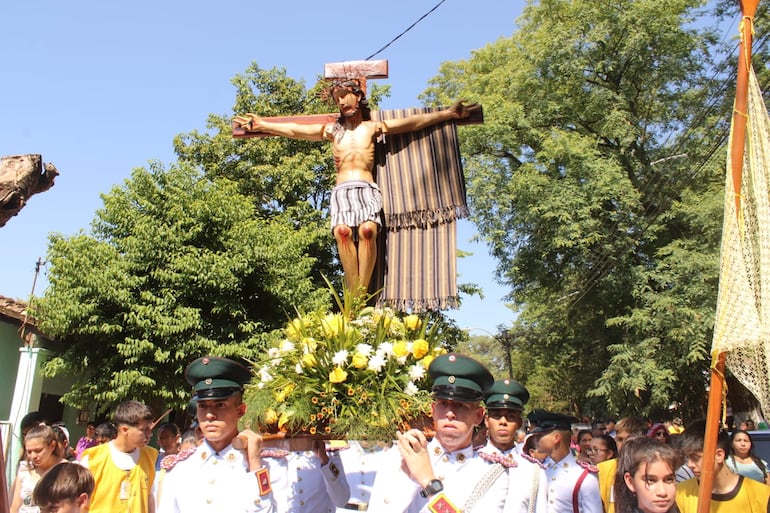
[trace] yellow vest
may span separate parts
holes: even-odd
[[[597,466],[599,470],[598,474],[601,499],[604,506],[605,513],[615,513],[613,489],[617,467],[617,459],[614,458],[600,463]]]
[[[770,500],[770,486],[758,482],[748,478],[741,477],[735,490],[728,494],[712,494],[709,513],[767,513]],[[696,477],[682,482],[677,485],[676,502],[681,513],[696,513],[698,502],[698,482]]]
[[[88,467],[94,475],[95,488],[91,498],[90,513],[148,513],[149,500],[155,475],[155,463],[158,452],[154,448],[146,446],[140,449],[139,463],[129,471],[120,470],[112,460],[109,444],[105,443],[85,450],[83,456],[88,456]]]

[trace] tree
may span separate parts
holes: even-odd
[[[610,5],[586,0],[546,0],[526,6],[516,33],[475,52],[469,60],[444,64],[424,98],[440,104],[454,97],[470,98],[485,105],[486,124],[466,130],[463,139],[473,220],[498,261],[498,279],[511,287],[510,299],[520,312],[513,330],[517,339],[534,341],[519,349],[529,353],[528,381],[534,391],[533,407],[540,401],[582,414],[650,413],[666,407],[676,397],[696,411],[704,390],[703,374],[711,338],[710,329],[715,304],[720,206],[715,195],[722,180],[723,152],[714,157],[729,122],[729,103],[711,93],[724,94],[723,77],[715,74],[716,34],[692,24],[702,13],[700,0],[623,0]]]
[[[63,343],[64,351],[47,362],[43,370],[50,377],[77,369],[75,386],[62,399],[75,407],[95,403],[102,411],[127,398],[141,399],[156,407],[181,406],[190,399],[183,377],[184,367],[195,358],[207,354],[251,358],[262,348],[267,336],[287,321],[292,307],[312,309],[329,300],[327,290],[318,288],[309,274],[316,262],[307,249],[319,239],[316,226],[297,226],[285,212],[268,217],[255,212],[253,200],[240,193],[238,184],[224,178],[211,179],[184,162],[165,171],[157,162],[146,169],[135,169],[130,179],[104,196],[104,207],[97,212],[90,234],[83,233],[70,237],[52,234],[49,247],[50,287],[36,305],[43,329]]]

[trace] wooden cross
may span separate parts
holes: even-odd
[[[324,64],[324,79],[332,81],[357,80],[362,91],[366,94],[366,79],[388,78],[388,60],[360,60]],[[302,124],[334,123],[339,118],[339,113],[331,113],[327,114],[264,117],[263,119],[273,122],[292,122]],[[236,126],[234,121],[232,131],[233,138],[269,137],[273,134],[255,132],[248,132],[244,129]],[[465,119],[456,120],[456,124],[461,125],[483,123],[483,114],[480,110],[477,114]]]

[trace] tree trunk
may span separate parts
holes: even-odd
[[[50,163],[43,166],[42,157],[38,154],[8,156],[0,158],[0,227],[4,226],[10,218],[16,215],[25,205],[29,197],[34,194],[46,191],[53,186],[55,177],[59,174],[54,165]]]

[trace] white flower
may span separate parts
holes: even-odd
[[[356,347],[356,352],[357,352],[367,357],[369,357],[372,353],[373,349],[371,345],[364,343],[359,343]]]
[[[409,372],[409,376],[412,381],[420,381],[424,377],[425,373],[425,368],[420,364],[415,364],[410,367]]]
[[[295,370],[296,374],[303,374],[303,369],[300,363],[297,363],[295,366]]]
[[[419,390],[415,385],[414,383],[410,381],[405,388],[404,391],[407,395],[414,396],[419,392]]]
[[[293,351],[295,347],[293,343],[291,341],[287,340],[283,340],[280,347],[280,352],[285,353]]]
[[[393,352],[393,344],[390,342],[383,342],[378,346],[377,353],[382,354],[386,356],[391,356]]]
[[[399,364],[399,365],[403,365],[406,363],[408,356],[404,356],[400,357],[397,357],[396,360]]]
[[[268,371],[267,367],[262,367],[259,371],[259,373],[260,379],[262,383],[266,383],[271,381],[274,379],[270,373]]]
[[[332,359],[332,362],[337,366],[342,366],[346,363],[348,355],[348,351],[346,350],[341,350],[337,352],[336,352]]]
[[[270,347],[267,352],[268,358],[272,359],[276,359],[279,358],[280,354],[280,350],[279,349],[275,347]]]
[[[370,358],[368,365],[368,369],[379,373],[386,364],[386,360],[381,354],[376,354]]]

